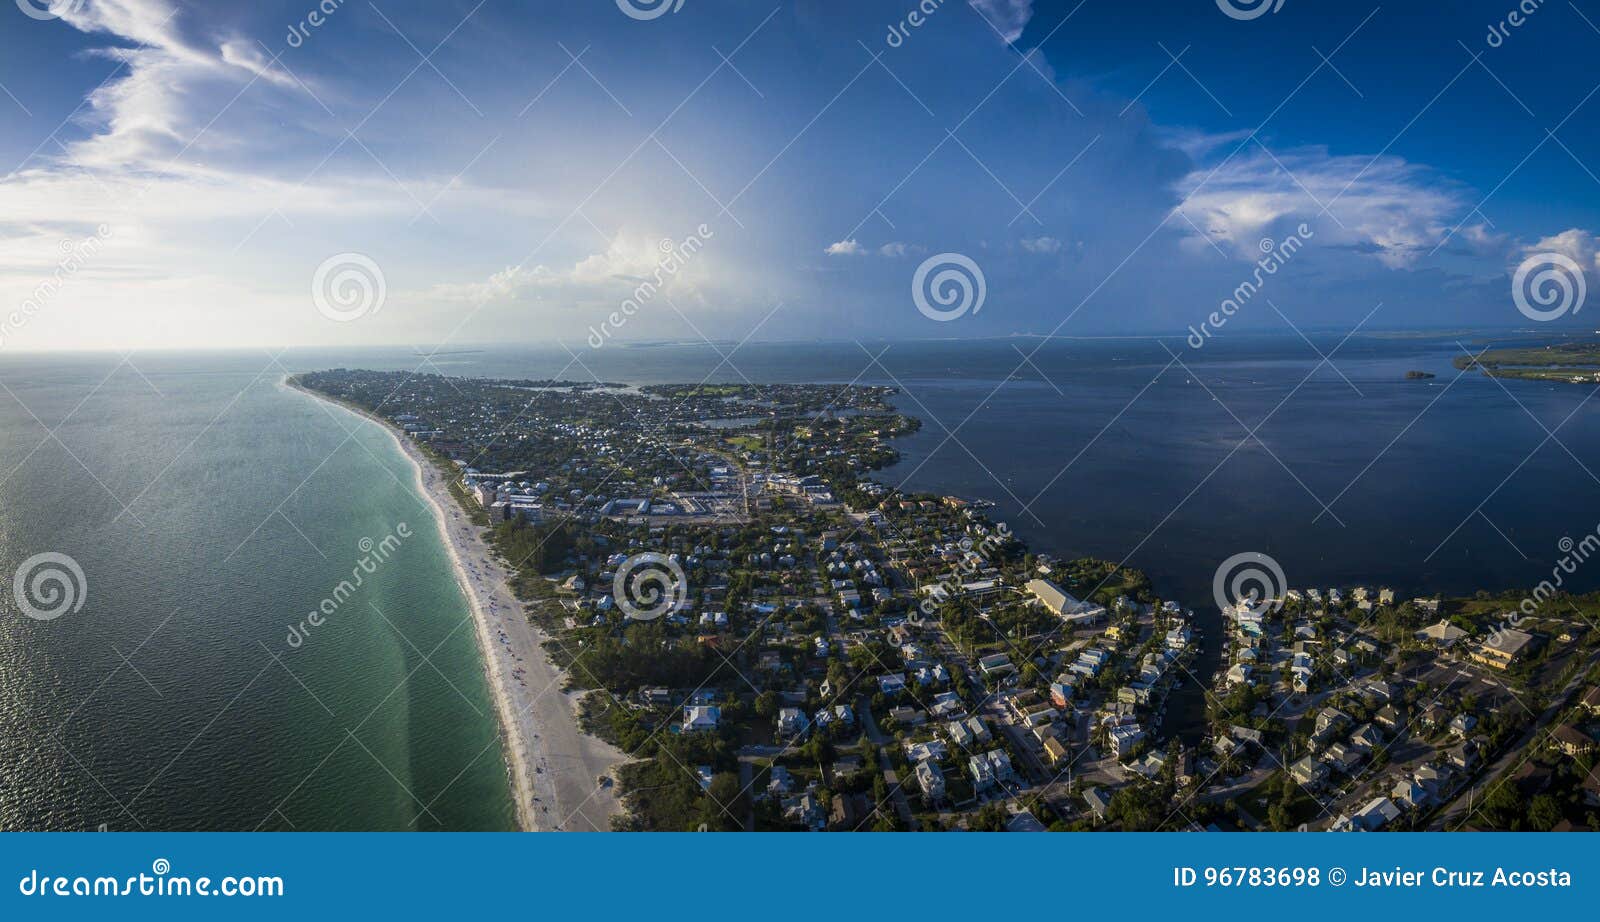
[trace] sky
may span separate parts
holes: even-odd
[[[1577,296],[1544,313],[1519,310],[1517,269],[1564,259],[1569,285],[1595,283],[1600,212],[1600,13],[1562,0],[1435,3],[1291,0],[470,0],[210,0],[16,0],[0,11],[0,350],[133,349],[389,344],[445,349],[489,343],[893,339],[1533,327],[1595,329]]]

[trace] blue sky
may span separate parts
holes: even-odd
[[[1340,3],[1284,0],[1275,11],[1248,0],[1127,3],[1114,0],[688,0],[662,11],[659,0],[183,3],[172,0],[17,0],[0,35],[0,157],[15,165],[0,180],[0,287],[4,348],[160,348],[361,343],[441,345],[605,338],[701,340],[1179,333],[1201,322],[1254,276],[1262,251],[1310,231],[1228,324],[1240,332],[1530,325],[1512,303],[1512,271],[1538,253],[1565,254],[1593,281],[1600,216],[1600,80],[1588,65],[1600,51],[1600,15],[1561,0],[1514,2]],[[982,307],[939,321],[918,310],[912,280],[941,254],[960,254],[983,276]],[[1581,329],[1587,315],[1574,310],[1554,326]]]

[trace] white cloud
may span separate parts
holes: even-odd
[[[880,247],[878,251],[879,255],[892,258],[897,258],[925,252],[925,248],[919,245],[896,241],[887,243]]]
[[[1458,237],[1469,245],[1488,245],[1496,239],[1480,225],[1460,227],[1469,204],[1451,183],[1428,170],[1394,156],[1331,155],[1324,147],[1305,147],[1270,154],[1259,148],[1241,152],[1217,166],[1196,168],[1179,188],[1186,196],[1171,225],[1192,235],[1190,249],[1201,243],[1198,233],[1242,258],[1257,259],[1261,239],[1286,234],[1301,223],[1310,225],[1321,242],[1368,252],[1389,268],[1409,267],[1449,238]]]
[[[835,242],[826,247],[824,252],[831,256],[855,256],[864,255],[867,251],[854,238]]]
[[[1037,238],[1025,238],[1020,241],[1022,248],[1028,252],[1036,254],[1052,254],[1060,252],[1063,247],[1061,240],[1048,236],[1042,236]]]
[[[1022,34],[1033,15],[1033,0],[970,0],[970,5],[988,20],[998,33],[1008,42],[1015,42]]]
[[[89,108],[100,129],[89,138],[69,146],[68,157],[75,164],[100,168],[155,165],[169,169],[170,163],[151,164],[159,158],[174,159],[192,145],[206,123],[190,112],[185,102],[220,84],[235,89],[257,80],[283,89],[298,88],[292,77],[243,40],[211,40],[214,45],[189,40],[183,35],[175,6],[166,0],[98,0],[92,3],[62,5],[61,19],[84,33],[105,34],[132,44],[99,49],[98,55],[121,62],[122,70],[88,96]]]
[[[645,282],[674,297],[699,298],[699,290],[708,274],[703,252],[697,248],[676,260],[667,253],[675,246],[669,238],[656,238],[624,233],[613,239],[605,251],[588,255],[567,268],[559,269],[542,264],[532,267],[518,266],[501,270],[484,282],[438,285],[423,297],[452,302],[477,303],[515,303],[557,301],[566,306],[627,299]]]
[[[1600,268],[1600,238],[1592,232],[1576,228],[1572,228],[1555,235],[1546,237],[1522,248],[1523,257],[1550,252],[1560,253],[1572,259],[1587,270]]]

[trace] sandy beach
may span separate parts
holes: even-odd
[[[609,831],[610,818],[621,810],[612,786],[601,787],[597,780],[627,758],[619,749],[580,731],[577,715],[577,698],[562,691],[562,677],[541,646],[547,635],[529,622],[510,587],[509,574],[487,545],[481,526],[475,525],[450,493],[445,476],[404,433],[376,416],[289,384],[286,376],[284,384],[326,404],[380,425],[413,464],[420,494],[432,508],[457,577],[471,609],[488,682],[494,698],[502,729],[505,754],[520,826],[529,831]]]

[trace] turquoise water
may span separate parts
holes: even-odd
[[[132,365],[107,357],[0,357],[0,718],[0,827],[7,829],[509,829],[515,823],[497,724],[483,678],[473,628],[429,511],[416,494],[411,466],[382,430],[279,386],[283,371],[262,353],[204,357],[136,356]],[[82,609],[45,622],[21,616],[9,590],[20,562],[42,552],[66,553],[80,565],[87,588]],[[365,558],[374,571],[295,647],[288,634]],[[392,534],[400,543],[377,564],[361,549]]]

